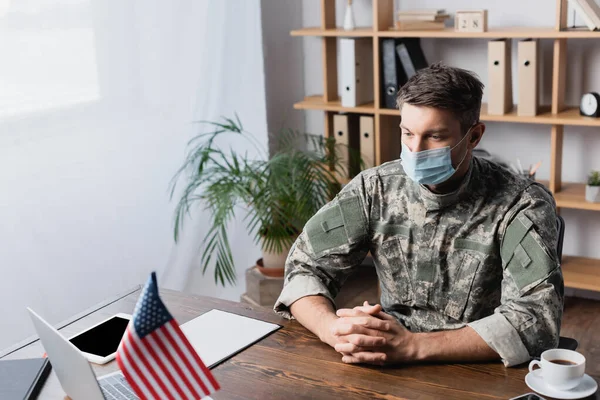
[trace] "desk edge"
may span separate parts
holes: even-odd
[[[59,330],[70,324],[91,314],[130,295],[141,289],[141,285],[138,285],[133,288],[112,298],[107,299],[65,320],[55,325],[55,329]],[[39,340],[38,335],[33,335],[16,344],[0,351],[0,359],[5,357]]]

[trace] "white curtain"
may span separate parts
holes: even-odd
[[[201,128],[192,121],[211,120],[237,112],[248,130],[257,133],[260,142],[267,146],[263,62],[259,0],[0,0],[0,277],[0,314],[7,329],[0,330],[0,350],[34,333],[24,308],[29,305],[54,324],[146,280],[149,272],[156,269],[162,286],[236,299],[243,291],[243,271],[259,257],[259,251],[245,233],[241,223],[231,228],[239,281],[238,287],[216,288],[211,273],[204,277],[197,273],[198,244],[206,231],[206,216],[199,212],[187,225],[182,240],[176,247],[173,241],[172,220],[175,201],[168,200],[169,181],[184,160],[186,142]]]
[[[193,113],[195,121],[214,120],[221,116],[233,116],[235,112],[239,114],[245,128],[254,134],[267,151],[267,128],[265,102],[265,91],[260,6],[260,1],[230,0],[228,1],[210,1],[208,7],[209,22],[204,28],[204,36],[212,39],[201,41],[198,48],[200,79]],[[245,231],[245,225],[241,218],[245,214],[238,212],[236,221],[232,222],[229,231],[229,237],[237,271],[237,285],[223,287],[215,285],[212,270],[207,271],[205,277],[200,273],[199,254],[200,244],[207,230],[208,216],[199,208],[186,223],[183,236],[177,246],[173,248],[165,273],[165,281],[168,286],[176,289],[238,301],[245,288],[244,272],[260,257],[260,251]],[[240,147],[240,143],[222,143],[227,148],[230,144],[237,150],[247,151],[250,157],[257,156],[255,147]]]

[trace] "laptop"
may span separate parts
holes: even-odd
[[[66,394],[73,400],[125,400],[138,399],[123,375],[120,371],[97,378],[89,362],[73,344],[31,309],[27,308],[36,330],[54,370]]]

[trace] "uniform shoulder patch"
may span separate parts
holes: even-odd
[[[555,269],[558,267],[558,263],[548,254],[541,242],[540,236],[534,230],[530,230],[515,248],[513,256],[507,266],[507,268],[514,280],[519,290],[523,290],[528,286],[537,282],[543,279]]]
[[[364,239],[367,231],[366,220],[359,196],[353,196],[338,200],[334,203],[322,209],[308,221],[305,228],[308,239],[311,245],[316,257],[322,256],[324,252],[345,245],[358,242]]]

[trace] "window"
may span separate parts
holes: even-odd
[[[0,0],[0,118],[71,106],[99,99],[99,89],[93,23],[90,0]]]

